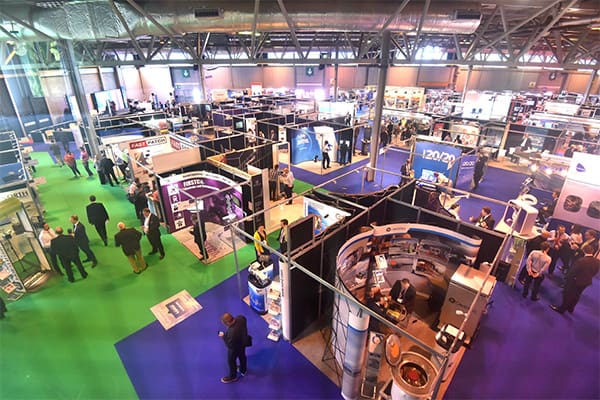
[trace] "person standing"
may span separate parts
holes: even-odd
[[[468,219],[472,222],[475,222],[475,225],[483,228],[493,230],[495,224],[495,220],[491,214],[491,208],[485,205],[481,210],[480,216],[476,217],[471,217]]]
[[[524,282],[522,295],[525,299],[528,294],[531,283],[533,280],[533,286],[531,300],[535,301],[539,300],[538,294],[541,284],[545,277],[544,273],[548,268],[551,262],[551,258],[548,254],[550,246],[546,241],[540,245],[540,250],[533,250],[529,255],[527,259],[525,268],[527,273],[524,278]]]
[[[50,152],[55,160],[55,164],[59,165],[61,167],[64,165],[63,158],[60,147],[56,142],[53,138],[49,147]]]
[[[278,164],[275,164],[270,170],[269,168],[268,178],[269,186],[270,200],[275,202],[278,198],[278,192],[277,188],[279,177],[279,168]]]
[[[326,140],[323,145],[322,154],[322,168],[325,169],[330,168],[330,158],[329,153],[331,150],[331,144]]]
[[[92,268],[95,268],[97,264],[97,259],[95,255],[91,249],[89,245],[89,239],[86,233],[85,227],[79,220],[78,215],[71,215],[70,220],[73,225],[73,235],[76,243],[79,248],[87,255],[87,259],[82,262],[92,261]]]
[[[221,318],[222,323],[228,328],[225,332],[219,332],[219,336],[222,337],[227,349],[227,361],[229,373],[221,379],[221,383],[231,383],[238,380],[237,371],[238,369],[237,362],[239,359],[239,371],[241,376],[245,376],[247,372],[247,361],[245,349],[250,343],[250,339],[247,330],[247,321],[245,317],[241,315],[234,317],[229,313],[225,313]]]
[[[205,222],[195,214],[192,214],[191,220],[192,220],[193,227],[191,232],[194,237],[194,241],[197,245],[200,251],[201,260],[208,260],[209,256],[205,244],[207,237],[205,226]]]
[[[141,253],[141,248],[140,241],[143,234],[134,228],[127,228],[123,222],[119,222],[117,225],[119,232],[114,237],[116,246],[121,247],[123,252],[131,265],[135,274],[139,274],[148,267]]]
[[[71,169],[74,174],[75,177],[79,177],[82,176],[80,172],[77,167],[76,161],[74,155],[69,151],[67,151],[64,157],[64,161],[67,166]]]
[[[137,186],[133,194],[133,202],[135,210],[136,216],[140,221],[143,226],[145,219],[144,212],[143,214],[144,209],[148,207],[148,199],[146,196],[145,186],[141,185]]]
[[[561,313],[568,311],[572,313],[586,287],[590,286],[595,275],[597,275],[600,269],[600,260],[594,256],[592,245],[584,245],[582,249],[584,256],[575,261],[572,266],[567,275],[565,286],[563,292],[562,304],[558,306],[553,304],[549,306],[555,311]]]
[[[57,274],[63,275],[62,271],[54,261],[52,255],[51,247],[51,243],[52,239],[56,238],[57,236],[56,232],[51,228],[48,223],[44,223],[41,231],[38,238],[44,250],[48,256],[50,261],[51,266]]]
[[[263,246],[267,244],[267,236],[264,225],[260,225],[256,231],[253,236],[255,240],[254,244],[255,248],[256,256],[257,261],[261,262],[261,257],[265,258],[270,256],[269,251]]]
[[[294,183],[294,177],[292,172],[287,166],[283,171],[283,179],[285,195],[289,200],[287,204],[289,205],[292,204],[292,194]]]
[[[84,146],[81,146],[80,149],[81,162],[89,177],[93,176],[93,174],[91,170],[90,171],[89,163],[90,157],[86,150]]]
[[[96,170],[101,184],[104,185],[106,182],[106,176],[102,168],[102,156],[99,154],[97,154],[94,161],[94,167]]]
[[[570,240],[570,236],[566,232],[566,227],[561,224],[555,230],[551,232],[551,237],[547,240],[552,244],[549,253],[552,260],[549,267],[549,274],[552,275],[555,269],[557,261],[560,258],[563,265],[567,265],[568,257],[569,253],[571,249],[569,244]]]
[[[395,301],[405,306],[409,315],[414,309],[415,302],[416,296],[416,291],[415,287],[411,284],[409,279],[404,278],[400,282],[396,281],[392,288],[390,292],[391,301]]]
[[[403,186],[408,183],[413,176],[414,175],[410,164],[410,159],[407,159],[402,165],[400,170],[401,176],[400,186]]]
[[[106,223],[109,219],[106,209],[102,203],[96,202],[96,197],[93,195],[89,196],[90,204],[87,205],[86,210],[88,222],[94,226],[97,232],[104,243],[107,247],[107,240]]]
[[[127,171],[128,166],[128,162],[123,159],[125,153],[122,153],[122,155],[118,155],[116,159],[116,165],[119,169],[121,172],[123,176],[122,182],[124,183],[128,181],[128,169]]]
[[[79,250],[75,238],[69,235],[63,235],[63,228],[59,226],[54,229],[57,235],[57,237],[51,240],[51,247],[52,263],[58,266],[56,258],[57,256],[60,260],[62,265],[66,272],[68,281],[72,283],[74,282],[74,278],[71,264],[74,263],[83,279],[87,278],[88,275],[83,266],[79,256]]]
[[[347,140],[342,140],[339,147],[340,151],[340,159],[339,163],[343,165],[345,165],[349,162],[348,157],[348,153],[349,149],[348,142]]]
[[[165,255],[164,247],[161,241],[160,223],[159,219],[156,215],[152,214],[148,208],[144,208],[142,212],[144,217],[143,229],[152,247],[152,251],[148,255],[153,255],[158,252],[160,254],[159,259],[163,259]]]
[[[287,219],[281,219],[280,222],[281,225],[280,230],[278,237],[278,241],[280,246],[279,248],[279,252],[283,254],[287,254],[288,246],[287,233],[288,235],[288,227],[289,223]]]

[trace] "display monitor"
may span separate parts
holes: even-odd
[[[422,173],[420,179],[427,182],[432,182],[432,183],[436,181],[436,178],[434,174],[436,172],[431,170],[426,169],[422,169]]]

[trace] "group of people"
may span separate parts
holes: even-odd
[[[57,274],[64,275],[59,267],[58,260],[66,274],[69,282],[74,282],[73,264],[77,269],[83,279],[88,275],[82,263],[91,262],[92,269],[97,266],[98,260],[90,245],[90,240],[87,233],[86,228],[77,215],[72,215],[70,219],[71,227],[66,230],[59,225],[53,229],[45,222],[39,236],[39,240],[42,246],[49,256],[51,262],[51,266]],[[152,247],[151,255],[158,253],[161,260],[165,257],[164,247],[161,240],[160,223],[159,218],[145,207],[142,211],[143,218],[142,223],[143,233],[132,227],[128,228],[122,221],[117,224],[118,232],[114,237],[116,247],[121,247],[133,270],[137,274],[146,269],[147,265],[141,253],[141,239],[144,233]],[[89,198],[90,202],[86,207],[86,215],[89,223],[93,225],[104,245],[108,247],[108,241],[106,224],[109,220],[109,215],[104,205],[98,201],[92,194]],[[86,259],[82,261],[80,257],[80,250],[85,254]]]
[[[542,283],[546,276],[553,274],[558,260],[562,263],[561,271],[566,275],[561,305],[551,305],[552,309],[561,313],[568,311],[572,313],[582,293],[586,287],[592,284],[592,278],[600,271],[600,261],[597,257],[599,250],[598,232],[592,229],[583,230],[580,226],[574,224],[571,228],[571,233],[567,234],[565,226],[560,224],[554,231],[543,231],[536,237],[528,241],[526,245],[527,257],[525,265],[519,275],[519,280],[523,286],[523,298],[528,296],[530,287],[532,287],[531,300],[539,300],[539,291]]]
[[[283,190],[285,198],[289,200],[287,204],[292,204],[292,196],[295,179],[291,170],[287,167],[280,171],[277,163],[268,171],[269,193],[270,201],[276,201],[279,199],[280,187],[280,183]]]

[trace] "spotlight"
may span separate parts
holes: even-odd
[[[536,172],[538,169],[538,165],[536,164],[532,164],[530,167],[530,168],[532,172]]]
[[[552,175],[553,171],[552,168],[548,167],[546,167],[544,171],[546,175]]]

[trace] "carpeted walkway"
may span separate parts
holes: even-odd
[[[116,348],[139,397],[143,399],[340,399],[340,389],[305,358],[289,343],[284,341],[274,342],[266,338],[269,330],[265,321],[236,296],[238,289],[236,276],[196,298],[203,309],[166,332],[158,322],[154,322],[116,344]],[[247,349],[248,363],[248,374],[233,384],[222,384],[219,379],[227,374],[226,349],[221,338],[216,335],[219,330],[225,330],[219,319],[225,310],[235,315],[242,314],[247,317],[249,333],[253,336],[253,346]],[[243,273],[242,279],[245,285],[247,273]]]

